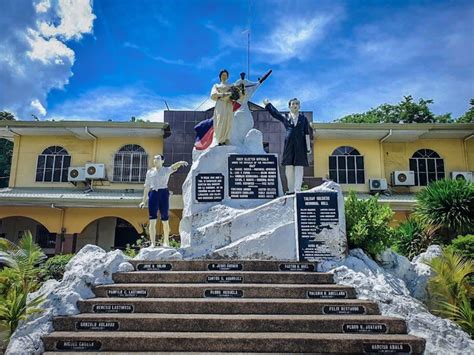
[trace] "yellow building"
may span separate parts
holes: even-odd
[[[165,138],[169,129],[167,123],[111,122],[70,122],[0,121],[0,137],[13,140],[14,147],[9,187],[0,191],[0,233],[15,242],[24,230],[30,230],[48,254],[77,251],[87,243],[97,244],[107,250],[124,247],[126,243],[134,242],[148,219],[147,210],[137,208],[142,198],[144,175],[151,164],[153,155],[163,153],[173,161],[192,149],[192,132],[176,130],[175,136],[166,141],[167,146],[183,145],[178,148],[165,153]],[[405,219],[415,204],[415,193],[430,181],[451,176],[452,172],[465,173],[467,179],[474,168],[474,124],[366,124],[314,123],[313,161],[314,167],[313,181],[332,179],[340,183],[344,191],[356,190],[361,198],[367,198],[371,192],[381,191],[380,200],[390,205],[396,212],[395,221]],[[178,186],[171,198],[170,222],[172,234],[177,234],[182,208],[182,197]],[[264,132],[267,147],[281,147],[281,134]],[[91,187],[82,174],[94,176]],[[169,184],[179,182],[183,177],[175,176]],[[399,172],[398,180],[392,181],[392,172]],[[76,175],[72,174],[69,168],[76,168]],[[190,135],[188,140],[179,137]],[[183,120],[186,127],[186,114]]]
[[[148,221],[148,210],[138,208],[143,192],[143,184],[147,168],[151,165],[154,154],[162,154],[166,123],[116,122],[70,122],[0,121],[0,137],[13,140],[14,146],[9,187],[0,191],[0,232],[15,242],[24,230],[30,230],[48,254],[76,251],[86,244],[91,243],[99,245],[109,251],[113,246],[122,248],[128,243],[133,242],[142,231],[142,225]],[[176,233],[183,200],[172,195],[170,203],[170,224]],[[88,172],[96,174],[91,187],[83,175]],[[77,181],[70,182],[69,168],[77,168],[75,173]]]

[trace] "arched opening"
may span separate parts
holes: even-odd
[[[127,221],[121,218],[115,217],[104,217],[97,219],[87,225],[81,233],[77,236],[76,251],[80,250],[84,246],[88,244],[98,245],[106,251],[109,251],[115,249],[125,249],[126,244],[133,244],[138,239],[139,235],[135,228]]]
[[[30,231],[33,237],[33,240],[42,248],[44,253],[49,256],[55,254],[57,234],[55,233],[50,233],[48,229],[42,224],[31,218],[19,216],[13,216],[0,219],[0,236],[9,240],[16,244],[21,238],[26,231]]]
[[[409,160],[410,171],[414,171],[415,175],[415,186],[427,186],[430,182],[442,179],[445,177],[444,164],[444,159],[440,157],[438,153],[430,149],[421,149],[417,150]]]
[[[364,158],[357,149],[349,146],[340,146],[333,151],[332,155],[329,156],[329,175],[330,179],[340,184],[365,184]]]

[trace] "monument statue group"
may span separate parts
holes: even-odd
[[[196,136],[192,166],[183,185],[183,215],[180,223],[181,251],[186,258],[230,256],[242,258],[282,258],[313,261],[324,259],[344,257],[346,250],[345,227],[342,196],[339,186],[330,181],[317,188],[301,192],[304,168],[308,163],[308,156],[311,152],[311,124],[300,110],[300,102],[296,97],[288,101],[289,114],[280,113],[267,98],[262,102],[271,116],[282,123],[286,132],[283,153],[279,162],[285,167],[288,190],[283,193],[278,166],[279,156],[264,151],[262,133],[254,127],[253,117],[247,104],[255,92],[271,74],[271,70],[254,82],[247,80],[244,73],[240,73],[240,79],[230,85],[228,70],[221,70],[218,76],[219,82],[212,86],[210,97],[215,103],[213,116],[195,126]],[[169,246],[169,199],[168,182],[171,175],[181,167],[189,164],[182,160],[169,166],[164,166],[164,157],[158,154],[154,156],[153,165],[146,174],[143,199],[139,207],[144,208],[148,202],[149,220],[149,233],[152,247],[156,246],[156,224],[159,211],[163,229],[163,246]],[[283,238],[287,238],[292,243],[284,243],[290,251],[271,251],[271,245]],[[285,223],[278,227],[266,213],[281,213]],[[264,250],[248,251],[260,239]],[[244,228],[235,227],[240,223],[244,224]]]

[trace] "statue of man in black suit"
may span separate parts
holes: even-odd
[[[311,127],[308,119],[300,112],[300,103],[298,99],[294,98],[289,101],[289,107],[290,113],[286,115],[281,114],[267,99],[263,101],[265,108],[273,117],[282,122],[286,130],[286,135],[284,145],[284,150],[281,164],[285,166],[285,171],[288,184],[288,194],[301,191],[304,167],[309,165],[307,155],[311,153],[310,134]]]

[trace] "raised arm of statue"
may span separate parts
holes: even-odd
[[[280,113],[271,103],[269,103],[265,105],[265,109],[276,119],[283,123],[285,127],[287,127],[289,123],[285,116]]]

